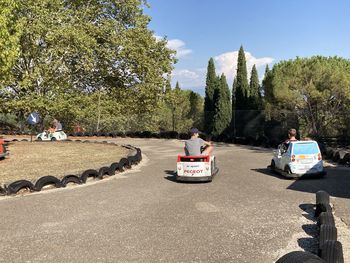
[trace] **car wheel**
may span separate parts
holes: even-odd
[[[57,141],[56,137],[52,137],[51,140],[52,141]]]
[[[43,138],[39,137],[38,136],[37,141],[42,141],[42,139]]]
[[[287,165],[284,170],[287,174],[292,174],[290,167]]]
[[[271,160],[271,169],[273,169],[273,171],[276,167],[275,161],[273,160]]]

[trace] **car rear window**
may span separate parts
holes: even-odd
[[[305,154],[317,154],[319,153],[319,149],[317,143],[311,142],[313,143],[297,143],[293,145],[293,153],[294,155]]]

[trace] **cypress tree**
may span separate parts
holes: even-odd
[[[247,108],[247,103],[249,95],[249,89],[247,73],[246,60],[244,52],[243,46],[241,46],[239,51],[237,65],[237,72],[236,79],[237,77],[236,94],[236,110],[243,110]]]
[[[231,122],[231,126],[233,130],[233,135],[235,138],[236,134],[236,124],[235,120],[236,108],[236,93],[237,81],[237,77],[235,77],[233,82],[232,91],[232,111]]]
[[[175,90],[181,90],[178,80],[176,83]]]
[[[213,121],[213,129],[212,133],[214,136],[218,136],[222,134],[229,126],[231,121],[231,103],[230,92],[225,75],[223,73],[220,78],[219,76],[218,78],[218,82],[219,84],[217,89],[216,89],[214,93],[215,107],[215,111]]]
[[[251,72],[250,83],[249,90],[250,96],[249,95],[250,101],[248,110],[257,110],[259,109],[261,104],[260,101],[260,88],[258,74],[257,70],[255,65],[254,65]]]
[[[215,108],[214,101],[214,94],[217,84],[217,77],[215,71],[215,67],[213,59],[211,57],[208,63],[206,81],[205,93],[204,110],[204,130],[209,134],[211,134],[213,126],[214,106]]]
[[[236,83],[235,90],[236,90],[235,97],[235,123],[236,131],[238,136],[243,136],[246,123],[246,117],[247,113],[246,110],[249,104],[249,87],[247,73],[246,60],[243,47],[242,45],[239,50],[237,65]]]

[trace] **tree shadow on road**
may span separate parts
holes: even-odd
[[[310,221],[311,221],[310,224],[306,224],[302,225],[302,228],[306,234],[311,237],[300,238],[298,239],[298,243],[299,247],[300,247],[306,251],[316,254],[318,251],[318,228],[314,214],[315,213],[314,206],[313,204],[307,203],[308,204],[303,204],[299,205],[299,208],[304,211],[303,216]]]
[[[290,180],[290,178],[285,177],[273,171],[272,171],[268,168],[253,168],[255,169],[251,169],[251,171],[255,171],[260,173],[266,175],[273,177],[274,177],[285,180]]]
[[[317,179],[307,180],[297,180],[292,183],[287,189],[292,190],[311,193],[315,193],[320,190],[323,190],[329,193],[331,196],[345,198],[350,198],[350,170],[345,170],[334,168],[326,168],[327,174],[325,177]]]

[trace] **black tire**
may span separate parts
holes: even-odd
[[[343,252],[342,246],[340,242],[339,241],[329,240],[323,244],[323,245],[320,252],[320,257],[328,263],[344,263]]]
[[[8,194],[7,188],[5,187],[1,187],[0,185],[0,196],[4,196]]]
[[[82,182],[82,183],[86,183],[88,177],[90,177],[97,178],[98,176],[98,172],[96,170],[92,169],[87,169],[89,170],[84,171],[80,177],[80,178]]]
[[[319,204],[330,204],[330,197],[328,193],[325,191],[321,190],[316,192],[316,205]]]
[[[325,243],[327,240],[331,240],[336,241],[337,239],[337,228],[333,226],[327,225],[321,225],[320,229],[319,240],[319,246],[320,250],[321,248]]]
[[[334,218],[332,213],[326,212],[322,212],[319,217],[318,220],[318,226],[327,225],[335,227],[335,223]]]
[[[340,152],[338,151],[336,151],[333,156],[332,159],[332,161],[337,162],[339,162],[340,158]]]
[[[103,177],[107,175],[108,177],[110,174],[110,167],[101,167],[98,172],[98,177],[99,179],[103,179]]]
[[[24,139],[20,140],[23,142],[28,142],[28,139]]]
[[[20,190],[24,188],[31,190],[29,191],[34,191],[34,186],[32,182],[25,180],[18,180],[8,185],[7,190],[8,188],[8,194],[15,194]]]
[[[120,164],[117,162],[113,163],[112,163],[109,170],[110,172],[110,176],[115,175],[115,174],[117,170],[120,171],[119,168],[120,170]]]
[[[34,188],[35,191],[41,191],[44,186],[49,185],[53,185],[57,188],[63,187],[61,181],[57,178],[53,176],[44,176],[42,177],[36,181]]]
[[[276,167],[275,162],[274,160],[271,160],[271,165],[270,166],[272,170],[275,170]]]
[[[35,140],[38,141],[42,141],[42,139],[43,138],[39,137]]]
[[[67,175],[63,177],[61,181],[62,185],[62,187],[66,187],[68,183],[81,184],[82,184],[82,182],[80,178],[78,176],[74,175]]]
[[[326,262],[319,257],[309,252],[299,251],[293,251],[283,256],[275,262],[278,263],[321,263],[321,262],[325,263]]]
[[[292,173],[290,168],[287,164],[284,169],[284,173],[285,171],[288,175],[292,174]]]
[[[52,141],[57,141],[57,138],[56,137],[52,137],[51,140]]]
[[[122,167],[123,167],[122,170],[123,171],[126,169],[130,169],[131,167],[131,165],[128,159],[126,158],[121,158],[119,162],[121,168]]]
[[[137,156],[128,156],[127,158],[132,166],[133,165],[134,165],[138,163],[138,159]]]

